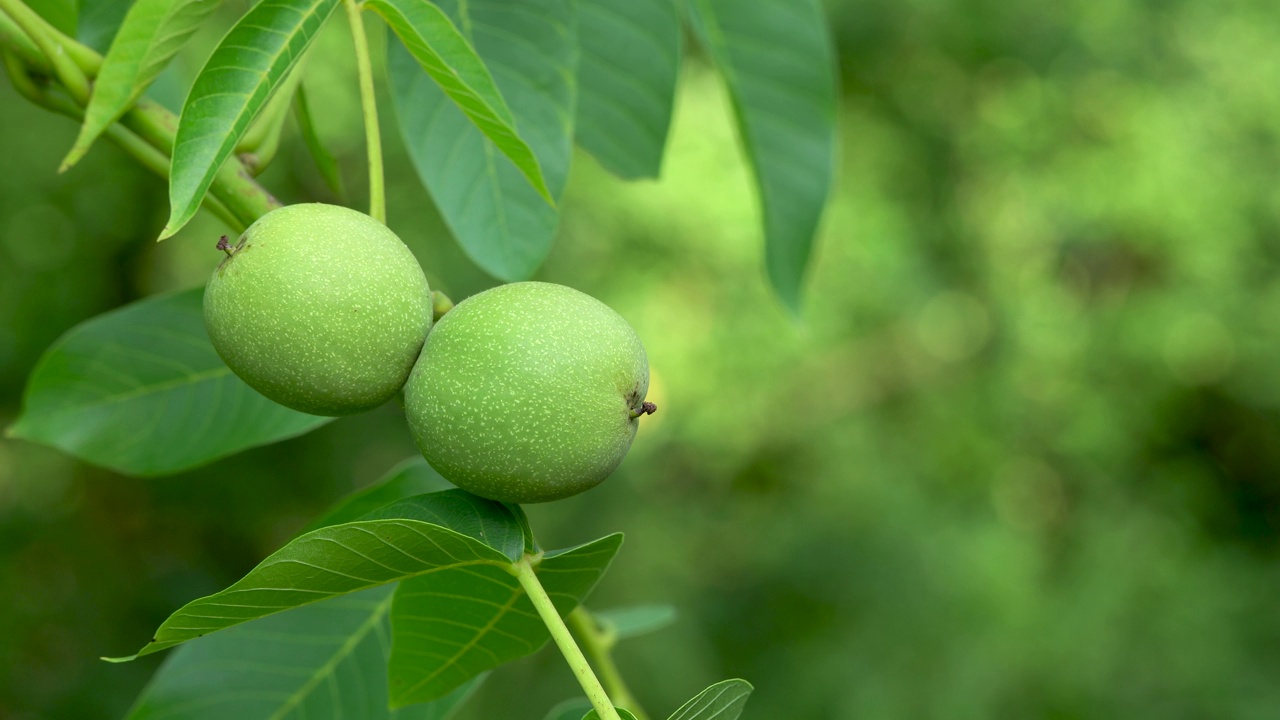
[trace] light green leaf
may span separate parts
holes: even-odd
[[[398,707],[441,697],[477,674],[537,651],[551,636],[514,575],[506,568],[489,566],[459,568],[402,582],[394,599],[391,614],[393,643],[389,667],[392,705]],[[596,584],[622,543],[622,536],[617,534],[567,550],[547,553],[535,570],[561,616],[569,613]]]
[[[50,445],[82,459],[127,474],[148,476],[175,473],[254,446],[289,438],[323,425],[331,419],[302,414],[271,402],[238,379],[218,357],[207,337],[202,314],[202,289],[146,299],[77,325],[47,350],[29,379],[22,412],[9,435]]]
[[[637,720],[635,716],[628,710],[621,708],[614,708],[622,720]],[[582,720],[600,720],[596,710],[592,709],[586,715],[582,717]]]
[[[393,100],[399,124],[415,168],[450,229],[468,255],[485,271],[510,282],[530,277],[551,249],[559,214],[536,192],[516,165],[494,145],[422,69],[412,55],[400,43],[392,43],[389,60]],[[573,0],[526,0],[516,4],[503,0],[442,0],[438,4],[471,43],[487,67],[515,119],[516,130],[535,153],[551,196],[558,199],[564,189],[571,157],[576,91],[575,77],[576,50]]]
[[[511,113],[483,62],[446,14],[436,5],[426,0],[368,0],[368,5],[383,17],[421,67],[497,149],[503,152],[547,202],[554,204],[536,157],[516,131]]]
[[[161,235],[162,239],[174,234],[193,217],[218,171],[231,154],[252,121],[304,53],[340,0],[263,0],[241,19],[223,39],[197,77],[184,104],[174,145],[170,181],[170,217]]]
[[[750,694],[754,688],[750,683],[740,679],[730,679],[715,684],[700,693],[671,715],[669,720],[736,720],[740,716]]]
[[[627,179],[658,176],[672,112],[681,50],[681,28],[675,0],[579,0],[578,36],[581,52],[578,68],[579,95],[576,134],[577,142],[612,172]]]
[[[604,630],[612,632],[614,637],[619,640],[651,633],[664,628],[674,623],[676,619],[676,609],[669,605],[639,605],[600,611],[592,611],[591,615]]]
[[[451,489],[455,487],[432,469],[420,455],[406,461],[394,468],[383,478],[369,487],[346,496],[301,531],[299,535],[324,527],[354,521],[369,513],[395,502],[417,495]]]
[[[260,619],[187,643],[169,656],[138,699],[127,718],[131,720],[159,720],[164,717],[191,720],[259,719],[302,720],[357,718],[364,720],[448,720],[484,679],[481,675],[436,702],[390,711],[386,691],[386,661],[390,651],[388,615],[394,584],[331,599]]]
[[[101,53],[105,52],[109,47],[132,3],[128,0],[81,0],[76,33],[76,38],[83,44]]]
[[[480,538],[486,537],[502,549],[523,548],[523,535],[511,512],[503,505],[455,490],[412,497],[397,509],[403,514],[463,521],[458,530],[401,516],[387,519],[364,519],[311,531],[291,541],[226,590],[188,603],[163,622],[151,641],[134,656],[118,659],[125,662],[247,621],[332,597],[451,568],[491,565],[509,566],[513,559]]]
[[[773,287],[783,301],[794,310],[799,310],[804,276],[818,224],[830,190],[834,164],[836,100],[835,61],[820,0],[687,0],[696,29],[726,79],[736,112],[740,134],[755,173],[763,210],[767,269]]]
[[[135,102],[218,5],[218,0],[138,0],[129,10],[107,53],[97,77],[78,137],[62,163],[61,170],[69,169],[88,151],[93,142]]]

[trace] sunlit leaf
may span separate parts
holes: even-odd
[[[696,29],[727,82],[736,112],[741,137],[754,170],[762,203],[768,275],[776,292],[792,309],[799,309],[804,274],[810,257],[813,240],[831,187],[834,164],[836,89],[833,48],[819,0],[687,0]]]
[[[292,411],[263,397],[236,377],[216,354],[207,336],[202,315],[202,290],[197,289],[141,301],[77,325],[46,351],[29,380],[20,417],[9,432],[14,436],[50,445],[90,462],[132,475],[163,475],[194,467],[247,448],[288,438],[315,428],[331,420]]]
[[[579,94],[576,133],[577,142],[611,171],[624,178],[654,177],[658,175],[672,112],[680,58],[681,28],[675,0],[579,0],[578,33],[581,55],[578,66]]]
[[[273,718],[280,720],[311,720],[349,718],[365,720],[448,720],[484,679],[481,675],[439,700],[399,710],[388,709],[386,663],[390,650],[388,615],[394,584],[331,599],[260,619],[184,644],[169,656],[138,699],[128,720],[155,720],[180,717],[186,720],[211,720]]]
[[[736,720],[740,716],[753,689],[752,684],[740,679],[730,679],[714,684],[700,693],[671,715],[669,720]]]
[[[422,68],[497,149],[504,153],[544,198],[551,203],[551,197],[537,160],[530,148],[516,132],[512,116],[487,69],[466,38],[438,6],[426,0],[368,0],[368,5],[382,16]]]
[[[559,215],[529,183],[523,174],[465,115],[400,43],[392,43],[389,60],[393,99],[400,128],[416,170],[463,250],[484,270],[506,281],[528,278],[551,250]],[[559,199],[567,178],[571,156],[576,88],[574,77],[576,54],[573,1],[569,0],[526,0],[519,3],[497,0],[442,1],[438,4],[468,39],[488,67],[515,120],[516,129],[536,155],[551,196]]]
[[[160,237],[170,237],[193,217],[218,171],[232,153],[252,121],[304,53],[340,0],[263,0],[241,19],[223,39],[197,77],[183,107],[173,150],[170,184],[170,217]]]
[[[392,704],[398,706],[432,700],[451,692],[455,687],[482,672],[537,651],[551,636],[509,567],[462,567],[402,582],[396,594],[391,613],[393,644],[389,668]],[[622,543],[622,536],[617,534],[571,549],[547,553],[534,570],[561,616],[571,611],[596,584]]]

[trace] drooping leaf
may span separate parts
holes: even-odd
[[[390,471],[386,476],[367,488],[347,496],[330,508],[320,517],[308,524],[299,534],[303,534],[322,527],[354,521],[371,512],[395,502],[417,495],[451,489],[455,487],[432,469],[422,457],[418,456],[402,463]]]
[[[331,599],[260,619],[184,644],[169,656],[137,700],[127,720],[156,720],[181,717],[185,720],[209,720],[273,718],[280,720],[311,720],[349,718],[365,720],[447,720],[477,688],[485,676],[479,676],[438,701],[390,711],[386,691],[386,661],[390,651],[388,616],[394,584]]]
[[[621,708],[614,708],[622,720],[637,720],[635,716],[628,710]],[[583,720],[600,720],[599,715],[596,710],[592,709],[581,719]]]
[[[170,184],[170,217],[160,237],[172,236],[194,215],[219,169],[232,153],[252,121],[306,50],[338,5],[339,0],[263,0],[243,17],[223,39],[197,77],[183,107],[173,151]]]
[[[700,693],[671,715],[669,720],[737,720],[741,713],[754,686],[742,679],[730,679],[712,685]]]
[[[178,472],[248,448],[292,437],[323,425],[331,419],[294,412],[267,399],[237,378],[216,354],[206,334],[201,306],[202,290],[195,290],[150,298],[87,321],[69,331],[45,353],[29,379],[21,414],[9,435],[48,444],[84,460],[127,474],[149,476]]]
[[[577,142],[612,172],[624,178],[658,177],[671,118],[680,59],[681,27],[675,0],[579,0],[578,36],[581,52],[578,68],[579,95],[576,131]]]
[[[391,43],[389,65],[396,116],[416,171],[440,210],[444,220],[467,254],[484,270],[510,282],[530,277],[549,252],[558,222],[558,213],[536,192],[516,166],[465,116],[400,43]],[[503,0],[442,0],[438,4],[468,39],[490,71],[515,120],[516,129],[536,155],[551,196],[559,199],[567,178],[571,156],[576,88],[574,77],[576,54],[573,1],[569,0],[527,0],[516,4]]]
[[[536,651],[551,638],[546,628],[515,576],[505,567],[463,567],[402,582],[393,601],[391,616],[393,644],[389,667],[392,705],[397,707],[442,697],[475,675]],[[621,545],[622,536],[616,534],[571,549],[548,553],[534,570],[561,616],[570,612],[595,585]]]
[[[753,167],[762,204],[768,275],[776,292],[793,310],[800,307],[802,285],[814,238],[832,182],[834,162],[836,98],[835,66],[832,46],[819,0],[687,0],[695,27],[726,80],[733,101],[743,144]]]
[[[314,125],[305,89],[305,84],[300,84],[295,95],[294,112],[304,143],[329,189],[343,205],[346,200],[346,193],[337,161],[321,139]]]
[[[548,202],[552,200],[536,156],[516,131],[511,113],[484,64],[466,38],[440,8],[427,0],[368,0],[368,4],[386,21],[421,67],[488,140],[509,159]]]
[[[651,633],[669,626],[676,621],[676,609],[669,605],[640,605],[600,611],[592,611],[591,615],[602,627],[611,631],[616,639],[620,640]]]
[[[512,564],[512,559],[498,548],[523,547],[523,534],[506,506],[455,490],[412,497],[398,510],[430,517],[463,519],[460,531],[412,518],[367,519],[321,528],[293,539],[226,590],[188,603],[163,622],[151,641],[134,656],[119,659],[130,660],[254,619],[334,597],[451,568]],[[496,546],[466,532],[484,533]]]
[[[106,52],[132,4],[130,0],[82,0],[80,4],[76,36],[81,43],[101,53]]]
[[[62,163],[62,171],[70,168],[88,151],[93,142],[137,100],[217,6],[217,0],[138,0],[128,11],[106,55],[96,80],[78,137]]]

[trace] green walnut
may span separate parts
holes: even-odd
[[[633,328],[608,306],[581,292],[555,284],[528,282],[500,286],[466,299],[440,319],[431,332],[405,389],[405,413],[416,441],[431,466],[461,488],[490,499],[515,503],[545,502],[567,497],[595,487],[617,468],[630,447],[641,416],[657,409],[645,400],[648,384],[648,362],[642,343]]]
[[[317,415],[338,416],[370,410],[392,398],[406,382],[432,323],[432,306],[429,285],[413,254],[390,229],[367,215],[347,208],[322,204],[300,204],[273,210],[248,228],[233,248],[223,239],[218,246],[228,254],[211,277],[204,295],[204,318],[213,347],[236,375],[265,396],[292,409]]]

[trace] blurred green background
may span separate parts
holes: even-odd
[[[813,267],[806,311],[797,321],[780,309],[763,280],[757,210],[720,83],[695,53],[685,71],[662,181],[624,185],[579,155],[556,248],[538,277],[592,292],[634,323],[648,346],[659,413],[647,421],[623,469],[597,491],[529,512],[548,547],[625,530],[628,542],[591,603],[673,602],[681,614],[677,626],[622,646],[619,660],[635,691],[659,717],[714,680],[740,675],[758,687],[745,717],[856,720],[935,718],[1280,718],[1280,705],[1280,223],[1280,5],[1270,0],[1014,3],[979,0],[853,0],[829,6],[843,74],[840,175]],[[131,652],[180,603],[228,585],[326,506],[416,452],[397,409],[390,407],[176,477],[148,481],[112,475],[35,445],[0,440],[0,718],[119,718],[162,658],[110,666],[95,658]],[[77,322],[154,292],[200,285],[216,263],[220,225],[205,214],[172,241],[153,243],[167,211],[163,185],[105,142],[66,176],[54,172],[75,134],[73,123],[33,108],[1,84],[0,113],[0,424],[17,416],[24,380],[44,348]],[[461,255],[430,208],[386,112],[391,224],[419,255],[433,284],[459,299],[494,284]],[[305,81],[356,198],[363,198],[362,138],[344,27],[328,28]],[[532,720],[575,689],[560,657],[547,651],[499,672],[466,717]],[[292,127],[265,182],[288,201],[330,200]],[[174,104],[219,33],[206,32],[155,92]]]

